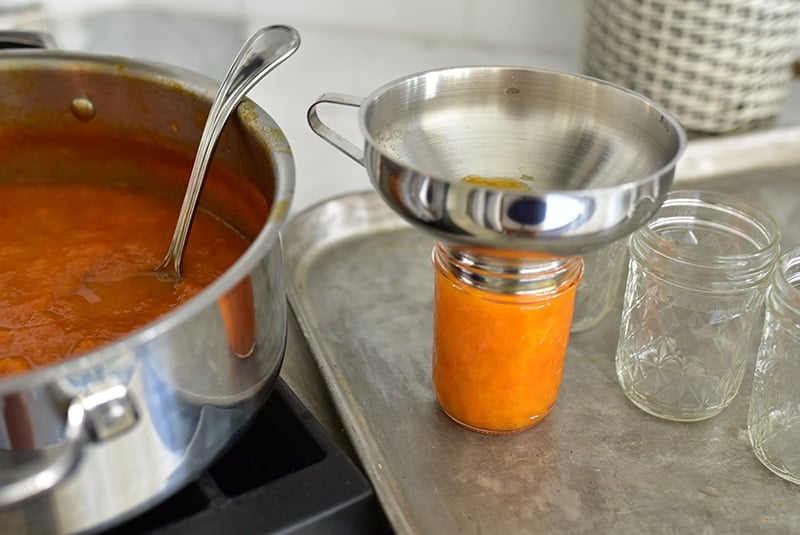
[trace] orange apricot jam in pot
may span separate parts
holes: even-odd
[[[549,412],[557,398],[568,340],[576,290],[583,272],[581,257],[561,257],[539,253],[496,250],[436,243],[433,252],[435,300],[434,309],[433,380],[439,405],[451,419],[472,430],[493,434],[504,434],[520,431],[536,424]]]
[[[185,254],[182,279],[176,283],[165,282],[147,274],[160,262],[167,248],[180,205],[179,201],[142,190],[109,184],[57,183],[0,183],[0,227],[4,231],[0,246],[0,377],[47,366],[82,354],[116,339],[162,316],[189,299],[215,280],[243,254],[249,242],[223,221],[205,210],[198,210]]]

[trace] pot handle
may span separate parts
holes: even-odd
[[[131,427],[138,419],[136,412],[127,394],[127,389],[121,385],[115,385],[89,395],[74,398],[68,405],[62,443],[57,446],[42,451],[42,459],[4,470],[0,474],[0,507],[17,503],[53,488],[67,477],[79,464],[83,447],[90,439],[103,440],[115,436]]]
[[[358,163],[364,166],[364,154],[363,150],[359,148],[321,121],[317,113],[317,107],[324,103],[344,105],[359,108],[363,100],[362,97],[336,93],[323,93],[309,108],[307,114],[307,120],[309,125],[314,132],[333,146]]]
[[[52,35],[46,32],[17,30],[2,30],[0,33],[0,49],[57,49],[56,43]]]

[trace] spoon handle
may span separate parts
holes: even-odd
[[[259,29],[245,43],[240,50],[223,81],[213,102],[205,125],[171,242],[165,258],[155,270],[167,277],[179,279],[182,255],[197,206],[198,200],[211,158],[222,130],[229,116],[247,93],[268,73],[287,59],[296,51],[300,44],[300,37],[296,30],[288,26],[276,25]]]

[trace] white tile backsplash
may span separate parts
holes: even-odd
[[[304,24],[326,29],[347,29],[352,31],[373,33],[380,32],[393,36],[403,35],[413,38],[431,38],[451,41],[463,38],[468,16],[469,0],[405,0],[401,1],[385,0],[306,0],[294,2],[284,1],[244,0],[248,17],[253,16],[265,18],[276,23],[281,22],[289,24]]]
[[[188,12],[225,17],[244,17],[248,20],[258,20],[265,24],[281,23],[374,36],[378,34],[415,40],[547,51],[568,52],[578,50],[584,0],[402,0],[286,0],[282,1],[270,0],[42,0],[50,15],[61,17],[123,6]]]
[[[130,5],[132,4],[132,0],[39,0],[39,2],[31,2],[41,4],[50,16],[64,17],[65,16],[78,16],[89,12]]]
[[[244,0],[129,0],[131,6],[135,6],[139,8],[155,8],[173,10],[178,10],[200,14],[209,15],[216,15],[227,18],[241,16],[244,12]]]
[[[300,2],[269,2],[262,0],[244,0],[246,13],[292,24],[307,24],[326,29],[349,29],[360,32],[383,32],[390,35],[473,44],[560,51],[578,50],[584,5],[583,0],[407,0],[400,2],[389,0],[307,0]]]
[[[467,36],[479,43],[534,48],[540,51],[573,51],[579,48],[584,9],[584,2],[580,0],[472,0],[472,7],[468,21]]]

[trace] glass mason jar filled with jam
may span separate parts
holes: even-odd
[[[436,243],[432,255],[435,274],[434,338],[433,349],[433,382],[438,401],[446,414],[461,425],[476,431],[493,434],[513,433],[531,427],[547,415],[557,398],[570,330],[576,290],[582,275],[583,264],[580,257],[561,257],[540,253],[498,250]]]

